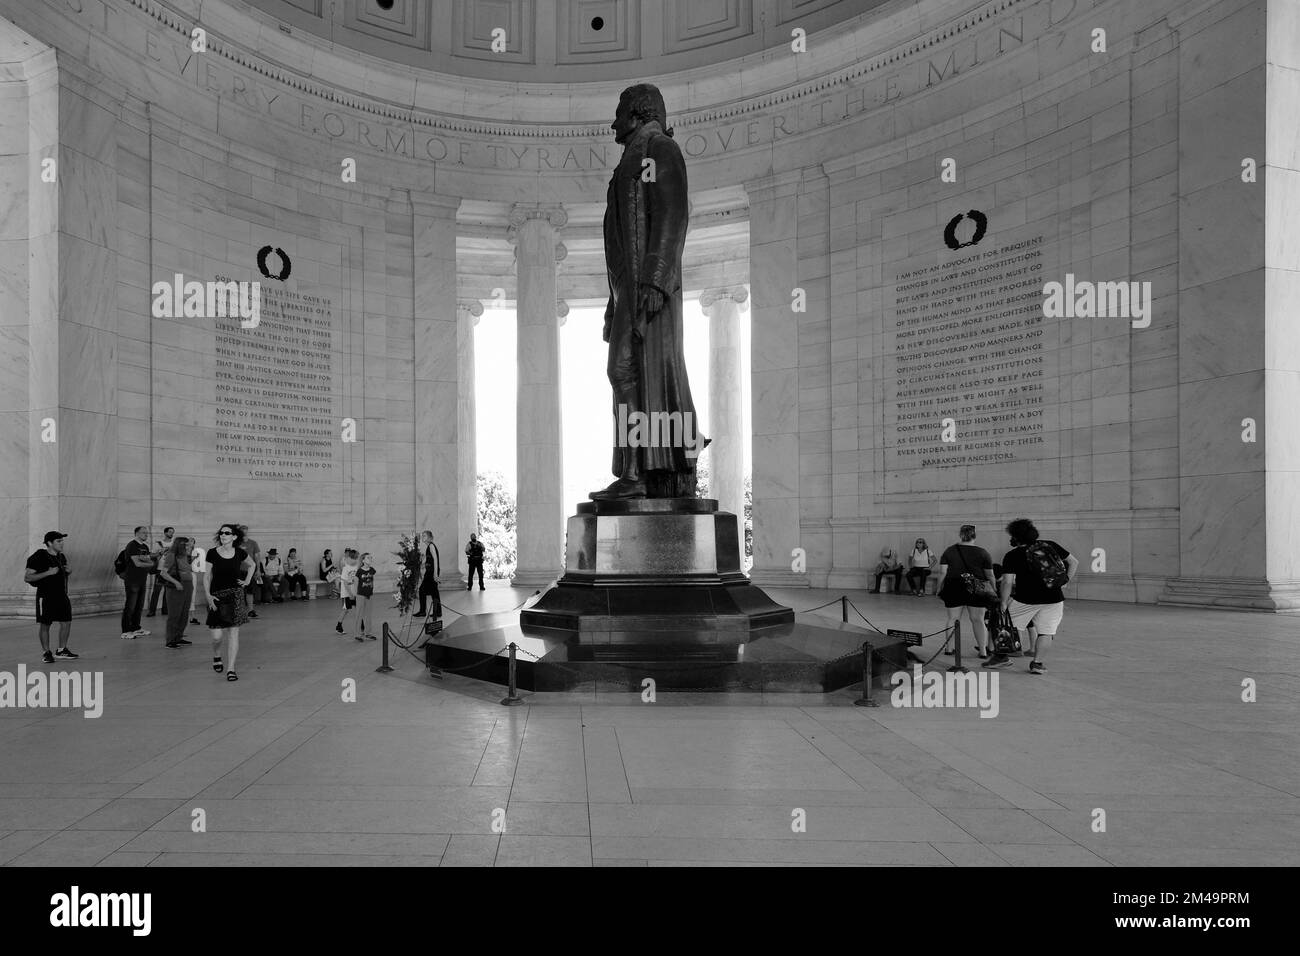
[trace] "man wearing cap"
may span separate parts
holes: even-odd
[[[59,530],[45,533],[43,548],[33,553],[27,561],[24,581],[37,587],[36,612],[44,663],[54,663],[56,658],[75,659],[80,657],[67,648],[72,617],[66,582],[70,571],[63,553],[65,534]],[[58,621],[60,628],[57,652],[50,652],[50,625]]]

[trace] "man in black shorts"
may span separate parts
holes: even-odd
[[[65,534],[56,530],[45,534],[43,548],[33,553],[27,561],[24,581],[37,587],[36,612],[44,663],[54,663],[56,658],[75,659],[80,657],[67,648],[72,617],[70,602],[67,592],[67,578],[70,573],[63,551]],[[57,651],[52,654],[50,650],[50,625],[55,622],[61,624]]]

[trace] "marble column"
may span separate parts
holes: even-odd
[[[791,312],[792,289],[800,285],[797,231],[801,174],[796,169],[745,183],[750,205],[751,336],[753,543],[752,582],[763,586],[808,587],[808,574],[792,571],[792,550],[805,546],[801,539],[800,498],[799,317]],[[807,290],[810,301],[815,302],[813,290]]]
[[[565,510],[562,498],[562,445],[559,330],[557,311],[557,261],[564,257],[563,246],[557,243],[556,232],[568,219],[563,207],[557,205],[519,204],[511,211],[509,235],[516,248],[517,288],[517,349],[518,371],[517,402],[517,566],[511,585],[525,587],[543,586],[558,576],[562,569]]]
[[[468,578],[468,557],[463,553],[470,534],[478,532],[475,364],[475,329],[483,312],[483,306],[480,300],[463,300],[458,303],[457,316],[457,361],[459,385],[457,408],[458,430],[458,501],[459,537],[456,543],[457,563],[464,577]]]
[[[1300,153],[1295,134],[1297,54],[1294,48],[1295,3],[1260,3],[1213,23],[1179,44],[1178,291],[1177,295],[1180,565],[1158,600],[1162,603],[1300,611],[1300,455],[1294,435],[1294,410],[1300,401],[1300,336],[1293,313],[1300,286],[1300,246],[1293,241],[1295,208],[1300,196]],[[1258,165],[1257,182],[1242,181],[1242,157],[1253,157]],[[1161,323],[1158,293],[1151,329],[1134,335],[1153,334]],[[1214,57],[1219,50],[1234,51],[1227,61]]]
[[[701,307],[709,317],[710,367],[709,394],[710,419],[707,433],[712,440],[709,449],[710,497],[718,499],[720,510],[736,514],[743,531],[744,513],[744,445],[746,434],[742,400],[740,311],[748,296],[745,286],[737,286],[706,290],[700,297]]]
[[[456,214],[461,199],[413,191],[414,281],[413,345],[415,357],[415,530],[431,530],[441,556],[441,582],[452,583],[460,577],[457,556],[464,549],[459,537],[461,529],[461,445],[467,437],[458,411],[462,394],[456,288]]]

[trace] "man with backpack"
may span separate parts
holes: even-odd
[[[1000,598],[1001,608],[1010,614],[1014,628],[1023,632],[1032,622],[1037,634],[1028,671],[1032,674],[1044,674],[1045,666],[1042,659],[1048,649],[1063,617],[1065,588],[1075,576],[1080,562],[1057,542],[1041,539],[1032,520],[1021,518],[1009,523],[1006,529],[1012,549],[1003,557]],[[996,654],[983,666],[998,668],[1011,666],[1010,660],[1004,654]]]
[[[122,628],[121,639],[127,640],[150,635],[150,631],[141,628],[140,624],[150,572],[155,566],[155,560],[148,543],[149,529],[146,525],[134,528],[134,537],[118,555],[113,568],[124,583],[125,593],[125,603],[121,620]]]
[[[56,659],[76,659],[80,657],[67,647],[72,619],[71,607],[67,591],[67,577],[71,573],[63,552],[65,533],[51,530],[44,535],[44,548],[33,553],[27,561],[24,580],[36,589],[36,613],[44,663],[55,663]],[[57,652],[50,651],[50,625],[57,622],[60,626]]]

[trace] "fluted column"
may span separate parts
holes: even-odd
[[[710,340],[709,431],[712,440],[709,447],[710,497],[718,499],[720,510],[736,514],[742,527],[744,519],[744,451],[745,425],[742,400],[740,310],[748,295],[743,286],[706,290],[700,297],[700,305],[709,317]]]
[[[468,560],[463,550],[471,533],[477,533],[477,494],[475,356],[474,330],[483,312],[483,304],[477,299],[459,301],[457,313],[457,363],[460,386],[457,407],[459,441],[458,446],[458,508],[459,538],[456,544],[457,564],[464,578],[468,576]]]
[[[546,584],[558,576],[562,568],[565,512],[562,497],[562,446],[559,332],[557,313],[557,261],[564,256],[563,246],[557,242],[556,232],[567,220],[567,213],[558,205],[518,204],[510,214],[510,236],[516,247],[518,351],[517,417],[517,536],[518,556],[513,585],[531,587]]]

